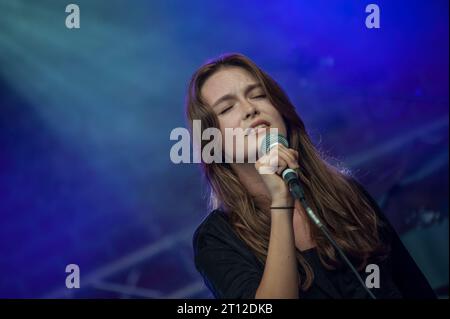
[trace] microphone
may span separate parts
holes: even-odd
[[[302,187],[298,179],[297,173],[291,168],[285,168],[282,173],[281,176],[288,186],[290,191],[294,198],[300,199],[300,200],[304,199],[304,192]],[[274,147],[278,144],[280,144],[288,148],[289,148],[289,144],[287,140],[283,135],[279,134],[267,133],[263,138],[261,142],[261,148],[262,154],[266,154]]]

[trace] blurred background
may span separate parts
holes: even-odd
[[[67,0],[0,0],[0,298],[213,298],[193,264],[192,233],[206,215],[206,188],[201,178],[198,164],[173,164],[170,160],[170,131],[177,127],[187,127],[184,114],[184,98],[188,81],[195,69],[208,59],[225,52],[240,52],[248,56],[276,79],[290,96],[318,148],[328,155],[330,161],[348,167],[374,197],[399,233],[404,243],[440,297],[448,299],[448,153],[449,87],[448,0],[371,1],[380,7],[381,29],[367,29],[365,25],[367,1],[342,0],[290,1],[133,1],[117,0],[101,1],[75,0],[81,11],[80,30],[65,27]],[[81,289],[67,289],[65,267],[73,263],[79,265],[81,273]]]

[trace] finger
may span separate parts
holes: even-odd
[[[284,170],[284,168],[280,167],[278,168],[276,173],[278,174],[276,175],[281,175]]]
[[[278,165],[277,174],[280,175],[281,175],[281,174],[288,166],[287,162],[284,159],[280,158],[278,160]]]
[[[255,163],[255,167],[258,171],[261,167],[266,166],[269,164],[269,154],[268,154],[261,156]]]
[[[282,158],[279,155],[277,159],[276,157],[276,161],[272,161],[271,165],[275,166],[277,174],[281,174],[281,172],[285,170],[288,166],[288,165],[287,161]]]
[[[276,145],[278,146],[282,149],[286,150],[295,155],[298,156],[298,151],[292,148],[287,147],[284,145],[280,143]]]
[[[288,152],[294,156],[295,160],[299,161],[298,160],[299,156],[298,150],[297,152],[295,149],[288,149]]]
[[[271,167],[273,167],[275,171],[279,174],[283,171],[288,167],[295,170],[299,168],[298,161],[295,156],[296,151],[292,149],[292,151],[281,144],[278,144],[270,150],[269,155],[270,159],[269,159]]]
[[[285,159],[279,157],[278,160],[278,167],[284,170],[285,169],[289,166],[288,163]]]
[[[272,149],[271,150],[269,154],[270,154],[271,166],[276,169],[277,174],[279,174],[279,175],[288,167],[295,169],[299,166],[298,165],[293,156],[286,150],[288,149],[281,147],[277,146]]]
[[[279,153],[280,158],[284,160],[289,167],[289,168],[296,169],[299,167],[298,161],[296,159],[288,150],[289,149],[281,149],[280,148]]]
[[[281,144],[278,144],[278,150],[287,156],[289,156],[290,159],[295,162],[298,162],[298,153],[296,150],[292,149],[290,149]]]
[[[290,149],[285,149],[287,150],[282,150],[281,152],[289,164],[294,165],[298,165],[298,163],[297,158],[288,150]]]
[[[273,153],[270,153],[263,156],[255,162],[255,167],[260,174],[273,174],[277,173],[279,167],[278,165],[279,163],[277,154]],[[283,164],[287,166],[286,162]]]

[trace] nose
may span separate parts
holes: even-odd
[[[245,120],[253,117],[259,113],[259,112],[255,106],[252,104],[247,102],[242,104],[243,112],[243,119]]]

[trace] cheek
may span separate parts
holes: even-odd
[[[287,136],[287,129],[285,124],[284,121],[280,115],[278,122],[280,123],[277,126],[279,131],[279,135],[280,134],[284,136]]]
[[[268,114],[272,121],[272,125],[278,128],[278,133],[282,135],[286,136],[287,132],[286,126],[282,117],[280,113],[271,105],[270,106],[270,112],[268,112]]]
[[[225,128],[236,128],[240,127],[240,123],[239,119],[236,115],[232,114],[229,114],[219,117],[220,130],[224,132]]]

